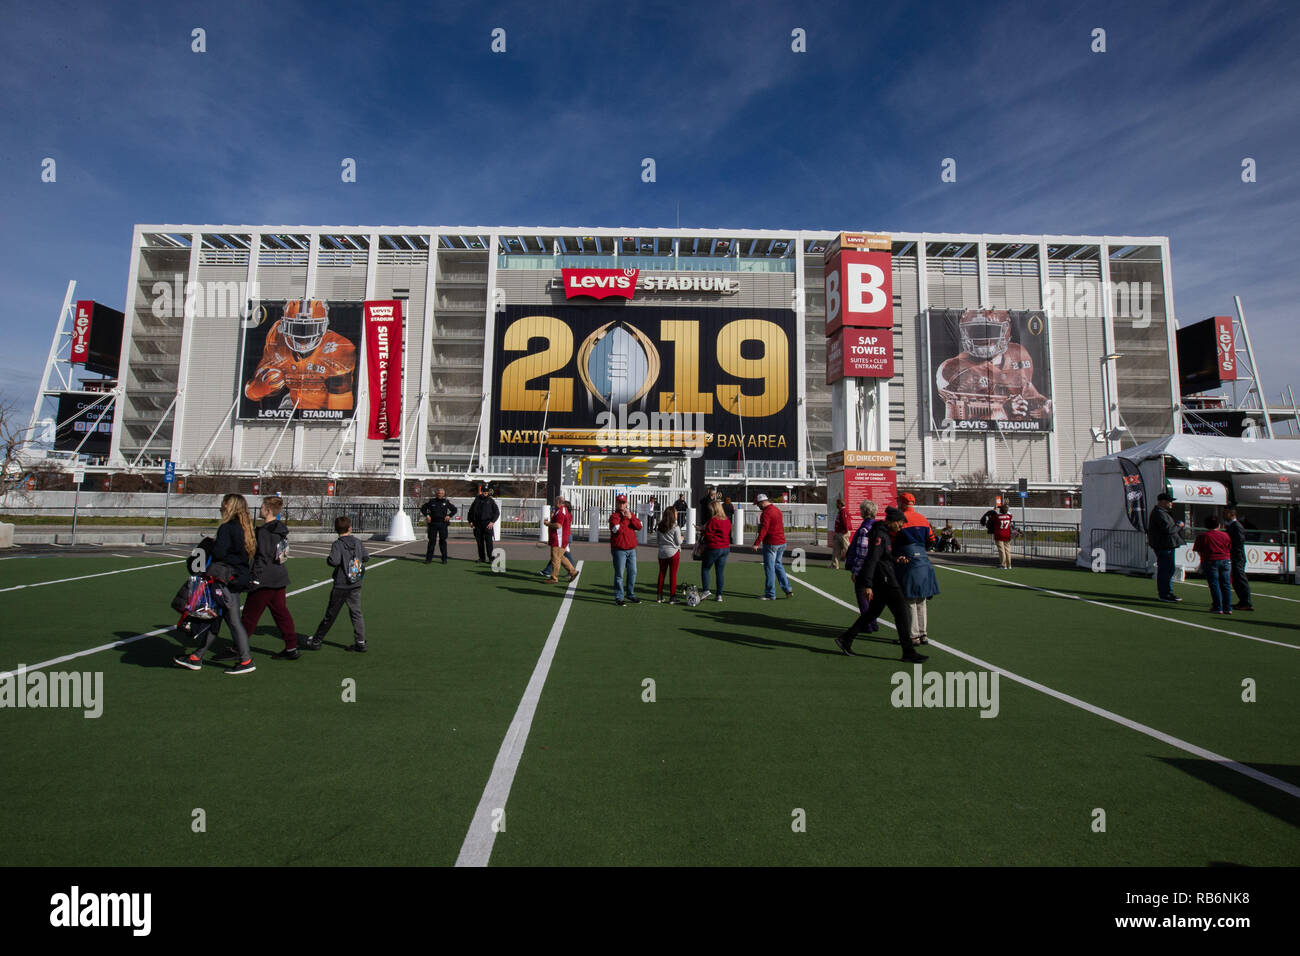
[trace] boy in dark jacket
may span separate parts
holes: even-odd
[[[351,524],[349,516],[339,516],[334,523],[337,535],[326,564],[334,568],[334,581],[325,615],[313,635],[304,639],[303,644],[308,650],[319,650],[324,637],[332,626],[343,604],[347,604],[354,633],[354,643],[344,649],[354,652],[365,652],[367,648],[364,621],[361,610],[361,575],[357,575],[354,580],[349,580],[349,570],[355,560],[363,564],[368,561],[368,555],[362,542],[351,534]]]
[[[283,651],[271,655],[274,660],[297,660],[300,655],[295,625],[285,600],[289,578],[286,564],[288,553],[288,527],[280,518],[284,500],[277,496],[269,496],[263,500],[260,512],[264,524],[256,530],[256,554],[253,561],[251,591],[245,603],[242,618],[243,629],[250,635],[255,631],[264,610],[269,607],[273,618],[285,644]]]

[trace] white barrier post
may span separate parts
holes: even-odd
[[[685,545],[693,548],[696,543],[695,508],[688,506],[686,509],[686,530]]]
[[[599,539],[599,527],[600,513],[599,508],[595,505],[590,505],[588,512],[589,523],[588,534],[588,543],[598,543]]]
[[[638,544],[643,545],[647,544],[652,510],[651,505],[647,502],[643,502],[640,507],[641,528],[638,533]]]
[[[744,507],[741,505],[737,505],[734,510],[732,525],[732,546],[744,546]]]
[[[550,505],[542,504],[540,510],[541,516],[539,524],[539,539],[542,543],[546,543],[549,539],[548,530],[546,523],[550,517]]]

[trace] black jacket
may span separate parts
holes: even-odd
[[[255,533],[257,550],[253,561],[251,586],[253,590],[286,588],[289,584],[287,565],[276,560],[280,547],[287,547],[288,527],[283,521],[276,519],[256,529]]]
[[[245,544],[245,536],[239,518],[235,517],[220,526],[216,535],[212,555],[212,563],[220,562],[230,566],[235,573],[229,584],[232,591],[247,591],[252,573]]]
[[[474,525],[484,525],[498,520],[500,515],[499,507],[492,496],[476,496],[475,500],[469,509],[467,517],[469,522]]]
[[[894,566],[891,537],[884,521],[877,521],[868,532],[867,555],[855,579],[855,585],[859,588],[870,588],[874,590],[887,588],[897,589],[899,585]]]
[[[1157,505],[1152,511],[1148,521],[1147,535],[1149,543],[1153,551],[1162,551],[1175,550],[1185,542],[1178,528],[1177,523],[1171,512]]]
[[[431,536],[458,514],[458,508],[450,499],[444,498],[440,499],[435,497],[426,502],[420,509],[420,513],[431,519],[427,525],[427,531]]]
[[[1231,559],[1233,563],[1244,564],[1246,559],[1245,553],[1246,539],[1246,530],[1239,520],[1235,519],[1226,524],[1223,529],[1229,536],[1232,542],[1231,553]]]

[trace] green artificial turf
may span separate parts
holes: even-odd
[[[798,575],[794,600],[760,601],[762,566],[731,557],[725,601],[692,608],[654,604],[654,552],[642,549],[638,606],[615,607],[608,559],[586,559],[495,842],[492,864],[806,864],[1293,865],[1300,860],[1300,799],[1003,677],[997,718],[983,719],[976,708],[894,708],[891,675],[907,671],[888,626],[842,657],[830,641],[856,614],[814,590],[848,600],[848,575],[816,566]],[[6,864],[101,865],[452,864],[456,857],[513,716],[566,592],[536,577],[538,549],[507,543],[514,563],[502,575],[464,560],[424,566],[422,543],[374,558],[362,592],[371,653],[345,654],[352,633],[344,611],[322,650],[293,663],[268,659],[282,645],[268,613],[253,637],[257,672],[228,678],[219,664],[191,674],[169,664],[181,647],[169,632],[52,667],[104,673],[104,716],[85,720],[80,711],[1,709],[0,843]],[[1260,584],[1254,615],[1208,616],[1208,592],[1185,583],[1179,607],[1156,603],[1151,580],[1083,572],[962,563],[938,570],[943,594],[930,603],[932,640],[1296,785],[1300,649],[1233,636],[1224,630],[1300,647],[1289,586]],[[142,555],[126,559],[57,557],[0,562],[0,597],[0,669],[47,660],[174,624],[168,602],[184,575],[179,559],[164,567],[32,588],[38,582],[160,563],[167,558]],[[300,634],[313,631],[329,593],[326,583],[288,598]],[[290,560],[291,590],[327,581],[323,559],[301,555]],[[933,645],[924,670],[978,670],[977,666]],[[1015,587],[1014,583],[1078,594],[1111,608]],[[699,565],[686,559],[680,579],[697,582]],[[1240,699],[1245,678],[1256,682],[1257,702]],[[206,811],[206,833],[191,830],[196,808]],[[356,681],[356,703],[340,699],[348,678]],[[1097,808],[1106,811],[1106,832],[1092,830]],[[791,829],[802,810],[806,831]]]

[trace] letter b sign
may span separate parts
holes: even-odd
[[[891,256],[889,252],[844,249],[827,263],[825,275],[826,291],[826,331],[829,336],[842,326],[874,328],[893,328]]]

